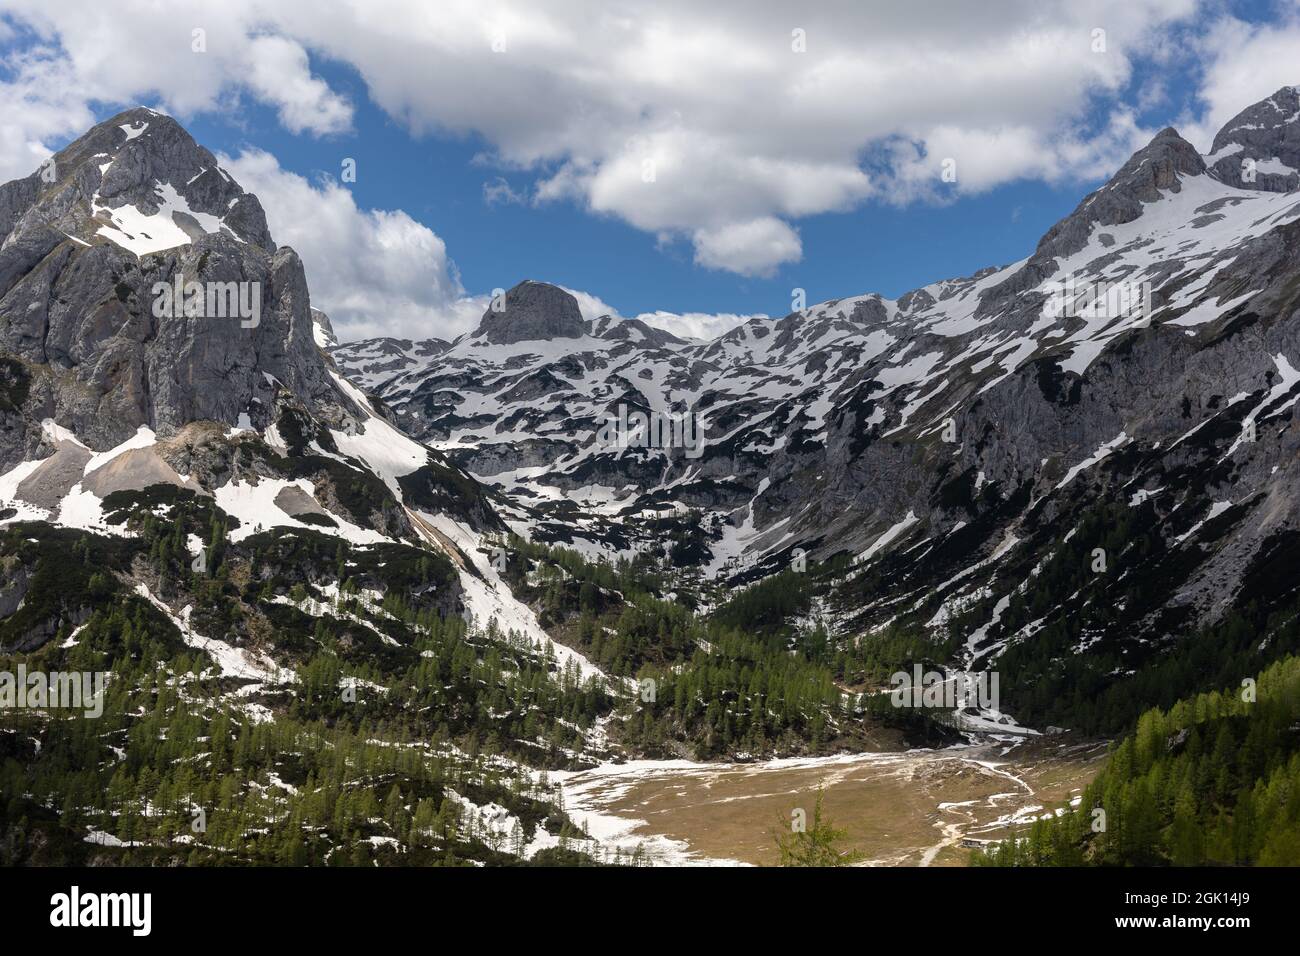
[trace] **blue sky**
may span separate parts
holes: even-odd
[[[1286,83],[1300,82],[1298,3],[1177,0],[992,0],[982,6],[935,0],[866,5],[831,3],[792,16],[781,4],[758,3],[702,13],[685,0],[646,4],[559,0],[543,9],[506,0],[419,5],[390,0],[359,8],[333,3],[176,0],[165,19],[143,0],[114,5],[7,0],[0,29],[0,176],[20,175],[95,122],[137,102],[163,109],[183,121],[200,143],[230,158],[237,177],[262,198],[278,241],[293,244],[304,258],[315,301],[355,334],[454,335],[471,323],[485,293],[530,277],[586,293],[626,316],[655,311],[701,314],[690,328],[717,331],[710,314],[786,314],[796,286],[813,302],[871,291],[893,297],[928,282],[1014,261],[1158,129],[1173,124],[1201,148],[1223,120]],[[515,201],[488,201],[484,185],[505,182]],[[357,162],[356,183],[337,182],[346,156]],[[661,172],[649,188],[639,177],[648,156]],[[191,24],[203,24],[203,56],[191,50]],[[944,182],[938,167],[947,156],[955,162],[956,183]]]
[[[530,277],[592,292],[627,316],[654,310],[786,314],[793,287],[805,288],[809,303],[873,290],[892,298],[926,283],[1012,262],[1030,253],[1041,235],[1107,177],[1090,177],[1051,185],[1035,180],[1017,181],[979,195],[913,203],[903,207],[870,200],[853,210],[813,215],[797,222],[805,249],[801,262],[781,266],[773,277],[748,277],[695,265],[687,242],[665,244],[611,216],[593,215],[571,202],[488,203],[483,186],[503,178],[517,192],[524,191],[533,176],[492,164],[490,145],[477,135],[412,135],[366,99],[365,86],[353,72],[334,63],[317,63],[314,70],[356,104],[355,132],[322,137],[286,132],[268,107],[254,107],[236,118],[218,114],[196,116],[186,124],[197,140],[215,151],[234,153],[250,145],[273,153],[283,167],[310,179],[328,175],[338,180],[343,157],[357,159],[358,181],[348,185],[360,206],[402,209],[443,237],[467,290],[480,293]],[[1170,99],[1139,115],[1144,126],[1159,130],[1187,111],[1195,89],[1185,71],[1170,90]],[[1078,118],[1081,130],[1105,121],[1099,107]]]

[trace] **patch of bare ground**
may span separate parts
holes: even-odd
[[[660,863],[728,861],[767,866],[776,863],[774,835],[778,828],[791,826],[792,810],[803,809],[810,818],[817,787],[825,788],[824,811],[833,824],[846,833],[842,846],[860,851],[867,865],[964,865],[973,852],[962,841],[1000,839],[1078,795],[1100,768],[1106,744],[1035,738],[1026,743],[992,742],[943,749],[780,760],[743,764],[640,761],[626,766],[608,765],[572,775],[564,783],[567,810],[579,821],[586,820],[593,834],[629,848],[641,842]]]

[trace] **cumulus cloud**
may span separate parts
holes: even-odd
[[[157,99],[174,114],[223,109],[248,96],[273,105],[287,129],[324,135],[348,128],[353,107],[310,68],[314,59],[331,59],[356,69],[374,103],[416,135],[449,133],[481,136],[491,162],[534,179],[525,188],[487,186],[486,200],[572,201],[672,241],[689,242],[700,266],[760,276],[801,257],[796,225],[801,217],[850,209],[872,198],[902,203],[936,196],[937,159],[955,157],[959,176],[947,192],[982,191],[1015,179],[1085,177],[1113,165],[1142,130],[1126,129],[1118,102],[1138,62],[1172,55],[1161,31],[1196,14],[1197,0],[988,0],[915,0],[894,4],[833,4],[798,10],[771,0],[736,6],[659,0],[651,17],[636,3],[563,0],[541,5],[509,0],[376,0],[363,4],[226,0],[217,15],[202,0],[176,0],[163,18],[151,0],[104,4],[95,0],[6,0],[6,20],[57,52],[66,86],[107,103]],[[6,117],[0,147],[18,156],[56,135],[79,106],[73,97],[51,129],[35,116]],[[1284,59],[1261,40],[1256,59],[1224,64],[1212,85],[1229,97],[1248,67]],[[1099,100],[1119,124],[1071,136]],[[194,28],[206,29],[206,53],[191,52]]]
[[[80,134],[94,123],[94,115],[84,97],[73,85],[67,61],[58,51],[44,46],[34,46],[24,51],[11,53],[0,59],[0,65],[10,78],[0,83],[0,183],[29,175],[53,152],[47,143]]]
[[[267,24],[252,0],[229,0],[218,7],[199,0],[177,0],[162,11],[153,0],[123,0],[112,5],[75,0],[54,5],[33,0],[6,0],[3,12],[12,41],[31,41],[57,65],[60,86],[21,76],[15,81],[29,101],[57,114],[74,97],[82,108],[91,102],[125,105],[152,103],[179,117],[214,110],[237,110],[243,95],[273,106],[287,129],[321,136],[350,129],[353,107],[311,71],[307,51],[300,40]]]
[[[1084,137],[1068,131],[1049,134],[1025,125],[988,130],[957,125],[934,127],[915,140],[895,140],[885,147],[889,167],[887,188],[880,189],[879,199],[898,206],[919,200],[938,201],[982,193],[1006,182],[1009,171],[1015,171],[1016,178],[1031,178],[1051,183],[1067,180],[1089,180],[1111,173],[1137,150],[1148,143],[1158,130],[1140,126],[1130,109],[1118,108],[1110,115],[1105,126]]]
[[[686,339],[710,340],[753,318],[767,318],[766,315],[745,315],[729,313],[677,312],[658,310],[626,316],[600,298],[587,292],[566,288],[577,300],[584,319],[591,320],[608,315],[621,319],[630,318],[639,320],[652,327],[661,329]],[[481,302],[475,321],[488,306],[487,297],[479,297],[475,302]]]
[[[766,319],[770,317],[764,314],[704,313],[695,312],[677,313],[662,311],[639,313],[635,318],[653,327],[665,330],[683,338],[709,341],[755,318]]]
[[[1232,17],[1222,17],[1215,20],[1197,43],[1197,51],[1204,66],[1199,96],[1203,108],[1199,115],[1186,117],[1179,125],[1184,136],[1201,150],[1207,153],[1216,132],[1244,108],[1265,98],[1284,86],[1300,84],[1300,3],[1293,3],[1290,10],[1269,24],[1250,24]]]
[[[263,205],[275,242],[293,247],[303,261],[314,306],[328,314],[340,342],[379,336],[453,339],[476,328],[489,307],[494,290],[468,295],[442,238],[401,210],[365,210],[357,205],[348,187],[323,174],[314,181],[281,167],[276,158],[264,151],[248,148],[236,156],[219,155],[220,162],[242,187],[256,194]],[[683,337],[711,338],[750,317],[693,313],[680,314],[662,311],[635,316]],[[594,294],[569,288],[586,320],[611,315],[622,318],[618,310]]]
[[[277,107],[282,124],[293,133],[311,132],[319,134],[342,132],[351,126],[352,107],[321,80],[310,73],[307,53],[300,44],[281,36],[258,36],[250,39],[247,50],[250,67],[246,82],[257,97]]]
[[[788,224],[774,217],[762,217],[741,222],[728,223],[719,228],[698,230],[694,236],[697,263],[708,268],[729,270],[744,275],[766,276],[772,274],[776,267],[786,262],[798,261],[802,252],[801,242],[797,234]]]
[[[281,167],[273,155],[251,148],[234,157],[222,156],[219,161],[244,188],[259,196],[276,243],[292,246],[303,260],[314,306],[328,313],[341,341],[385,334],[412,338],[451,337],[466,329],[469,316],[458,306],[465,294],[442,238],[402,211],[359,209],[349,189],[325,175],[314,182]]]

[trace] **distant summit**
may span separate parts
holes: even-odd
[[[1214,138],[1211,154],[1206,161],[1214,175],[1227,183],[1244,188],[1276,192],[1288,192],[1300,186],[1300,87],[1288,86],[1282,88],[1270,97],[1245,109],[1226,124]]]
[[[532,340],[546,340],[558,338],[581,338],[586,330],[578,303],[574,296],[559,287],[547,283],[524,280],[505,293],[503,301],[499,303],[494,302],[485,313],[473,337],[485,339],[492,344],[503,345]]]

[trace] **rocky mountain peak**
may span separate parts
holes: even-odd
[[[1073,213],[1050,230],[1039,243],[1038,253],[1050,252],[1054,256],[1067,255],[1084,247],[1092,225],[1113,226],[1133,221],[1142,214],[1142,205],[1160,200],[1162,191],[1179,192],[1181,177],[1201,175],[1206,172],[1205,162],[1193,145],[1170,126],[1158,133],[1147,146],[1136,152],[1105,185],[1087,197]]]
[[[315,340],[318,346],[325,349],[329,349],[338,345],[338,340],[327,313],[315,308],[311,308],[311,315],[313,323]]]
[[[147,108],[134,108],[100,123],[42,164],[28,177],[0,187],[0,233],[13,242],[12,234],[24,229],[33,243],[47,252],[67,237],[87,246],[109,241],[140,257],[191,243],[206,235],[222,235],[272,251],[276,248],[259,201],[242,189],[219,165],[212,153],[197,144],[185,129],[172,118]]]
[[[1095,226],[1115,226],[1135,221],[1141,216],[1145,205],[1156,202],[1167,192],[1179,193],[1182,178],[1207,174],[1206,163],[1195,147],[1170,126],[1155,135],[1148,145],[1134,153],[1106,184],[1087,196],[1071,214],[1058,222],[1045,233],[1025,267],[987,294],[988,303],[1000,303],[1005,297],[1032,288],[1056,272],[1058,259],[1066,258],[1086,247]],[[981,305],[982,313],[991,306]]]
[[[489,307],[474,335],[493,344],[504,345],[524,341],[582,337],[586,329],[577,300],[569,293],[555,285],[531,280],[524,280],[505,293],[501,308]]]
[[[632,344],[650,348],[658,348],[685,344],[685,340],[665,330],[651,326],[637,318],[619,318],[607,315],[599,317],[592,325],[592,335],[612,341],[624,341]]]
[[[1300,87],[1288,86],[1280,89],[1271,96],[1247,108],[1228,121],[1215,137],[1207,163],[1213,174],[1226,183],[1243,188],[1274,192],[1288,192],[1300,187]]]
[[[57,153],[30,176],[0,186],[0,350],[24,362],[29,407],[23,421],[0,438],[0,461],[28,458],[44,439],[39,422],[48,417],[93,448],[110,448],[145,426],[164,438],[197,420],[266,427],[272,420],[277,392],[281,387],[335,419],[353,404],[334,385],[313,338],[314,326],[301,262],[291,248],[276,249],[257,198],[245,192],[175,120],[151,110],[134,108],[99,124]]]

